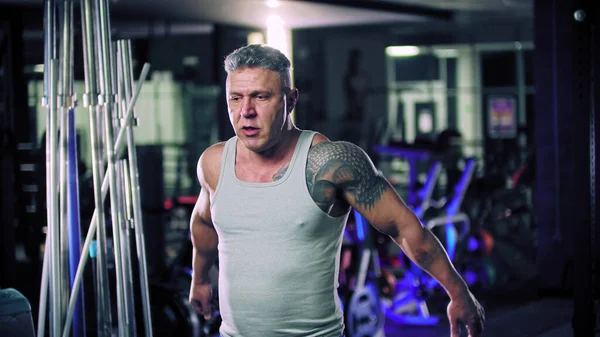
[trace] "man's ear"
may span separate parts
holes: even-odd
[[[287,108],[287,112],[288,114],[292,112],[296,105],[299,97],[299,92],[297,88],[291,88],[286,96],[287,103],[286,101]]]

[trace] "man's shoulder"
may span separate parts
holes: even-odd
[[[198,178],[202,181],[206,181],[209,185],[213,185],[218,179],[221,164],[221,160],[222,154],[224,150],[226,142],[219,142],[212,145],[204,150],[199,159],[197,165],[197,170]]]
[[[348,174],[358,170],[362,170],[366,167],[372,165],[365,151],[358,146],[352,143],[344,141],[328,141],[319,142],[312,146],[308,154],[306,172],[308,177],[319,172],[333,174],[329,179],[335,180],[334,176],[341,174],[347,178],[353,176]]]
[[[311,147],[313,147],[318,144],[323,143],[331,142],[327,137],[322,134],[318,132],[315,132],[315,134],[313,138],[312,137],[312,142]]]
[[[220,157],[225,147],[226,143],[224,140],[223,142],[219,142],[212,145],[205,149],[202,154],[200,158],[205,157],[209,159],[213,159],[214,156]]]
[[[336,186],[341,186],[350,182],[363,181],[365,177],[369,176],[371,172],[375,172],[375,168],[370,159],[364,150],[358,146],[352,143],[344,141],[324,141],[313,146],[309,152],[307,160],[306,171],[307,181],[311,182],[318,181],[327,181]]]
[[[352,143],[344,141],[332,141],[322,136],[320,138],[318,133],[313,140],[312,146],[309,152],[309,159],[321,161],[321,160],[342,159],[349,158],[357,155],[362,156],[366,153],[358,146]]]

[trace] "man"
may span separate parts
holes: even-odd
[[[291,119],[291,113],[298,99],[298,89],[291,88],[289,60],[277,50],[263,45],[250,45],[236,50],[225,59],[227,102],[230,120],[237,136],[209,147],[200,157],[197,168],[201,191],[191,219],[191,230],[193,246],[193,274],[189,300],[197,311],[208,319],[212,314],[211,303],[212,289],[209,271],[218,256],[219,264],[219,307],[222,320],[220,330],[221,336],[343,336],[343,317],[337,293],[340,247],[346,221],[351,208],[357,209],[377,230],[390,236],[412,260],[438,280],[451,297],[447,312],[452,324],[452,337],[458,337],[459,322],[465,323],[471,337],[479,337],[483,329],[483,310],[453,267],[443,248],[433,234],[423,226],[390,185],[378,172],[366,154],[358,146],[345,142],[331,142],[321,134],[297,129]]]

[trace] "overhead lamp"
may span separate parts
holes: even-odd
[[[267,44],[273,47],[278,49],[285,54],[288,55],[288,45],[286,37],[286,32],[284,28],[284,22],[278,15],[272,15],[267,18]]]
[[[272,8],[276,8],[280,6],[280,4],[279,0],[266,0],[265,3],[267,7]]]
[[[391,57],[408,57],[415,56],[419,54],[420,54],[420,48],[415,46],[388,46],[390,47],[386,47],[386,54]]]

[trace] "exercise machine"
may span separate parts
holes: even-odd
[[[380,297],[379,282],[382,276],[379,255],[374,243],[374,231],[361,214],[353,209],[355,224],[354,247],[358,257],[358,262],[355,266],[353,278],[356,282],[348,287],[348,292],[341,298],[344,311],[346,333],[347,337],[360,337],[364,336],[379,337],[384,337],[384,325],[385,317],[382,310]]]
[[[430,314],[428,303],[439,285],[436,280],[423,271],[405,256],[401,259],[405,264],[405,271],[402,279],[396,285],[396,295],[391,299],[384,301],[384,308],[387,318],[400,324],[431,326],[438,324],[439,318]],[[420,218],[426,227],[430,229],[440,240],[443,244],[451,261],[455,258],[457,245],[469,237],[471,226],[469,215],[460,211],[465,194],[474,174],[476,165],[475,159],[469,157],[465,162],[465,166],[459,181],[454,187],[452,196],[441,208],[434,210],[435,215],[427,217],[427,213],[433,208],[428,208]]]
[[[427,203],[432,195],[434,187],[441,172],[441,164],[437,157],[431,149],[426,147],[402,146],[387,146],[379,145],[372,148],[378,155],[389,156],[406,160],[409,166],[406,202],[412,207],[418,207],[418,205]],[[420,163],[433,161],[426,182],[422,188],[419,188],[419,172],[418,168]]]
[[[192,267],[193,247],[190,235],[189,222],[198,196],[182,195],[167,199],[164,203],[164,208],[166,212],[165,237],[165,259],[166,267],[156,285],[159,290],[153,297],[153,301],[157,304],[153,313],[153,317],[165,325],[174,327],[167,334],[195,337],[215,337],[219,336],[218,330],[221,323],[221,319],[218,309],[218,260],[209,272],[212,283],[213,293],[212,304],[216,310],[209,321],[195,311],[189,302],[189,293],[191,285],[193,271]],[[182,333],[174,333],[175,329]]]

